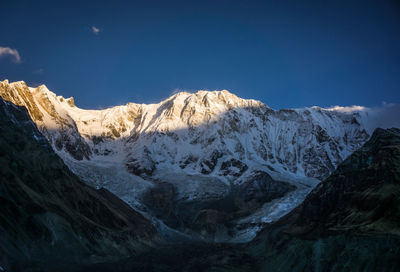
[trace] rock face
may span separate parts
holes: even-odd
[[[393,128],[391,129],[376,129],[371,138],[364,146],[345,160],[331,176],[315,188],[307,197],[303,204],[294,210],[291,216],[294,223],[286,232],[300,233],[304,235],[321,235],[333,232],[344,232],[348,230],[367,233],[369,232],[391,234],[400,236],[400,200],[399,196],[400,190],[400,129]]]
[[[250,202],[250,201],[263,203],[268,202],[276,198],[282,197],[288,192],[296,189],[296,187],[288,183],[284,182],[279,182],[272,179],[266,172],[258,171],[248,178],[247,182],[240,185],[237,190],[237,195],[241,197],[245,202]]]
[[[43,85],[36,88],[30,88],[23,82],[18,82],[10,84],[4,82],[0,84],[0,95],[4,100],[9,101],[16,105],[26,107],[32,120],[34,121],[40,130],[57,150],[64,150],[69,153],[72,157],[78,160],[82,160],[84,158],[89,158],[91,151],[89,147],[77,130],[76,124],[69,116],[65,114],[65,111],[56,104],[54,100],[54,95]],[[69,107],[75,107],[71,103],[71,99],[62,100]]]
[[[265,229],[247,248],[245,252],[257,252],[260,265],[258,269],[264,271],[341,271],[345,270],[356,271],[397,271],[400,267],[399,257],[400,251],[400,129],[376,129],[371,138],[362,148],[355,152],[343,162],[331,176],[317,186],[306,198],[302,204],[286,216]]]
[[[107,190],[96,190],[84,184],[71,172],[54,152],[46,139],[37,129],[36,125],[32,122],[25,108],[17,106],[0,98],[0,262],[1,270],[10,271],[43,271],[72,271],[85,264],[116,260],[137,254],[148,248],[157,236],[156,230],[149,221]]]

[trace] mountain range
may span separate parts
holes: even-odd
[[[398,249],[395,245],[398,238],[398,159],[399,129],[374,129],[382,125],[386,111],[359,107],[310,108],[274,110],[259,101],[242,99],[227,91],[199,91],[195,93],[180,92],[157,104],[129,104],[101,110],[86,110],[76,107],[73,97],[66,99],[51,92],[43,85],[32,89],[24,83],[3,81],[0,85],[1,116],[2,202],[2,257],[0,266],[19,268],[32,262],[43,269],[44,263],[40,258],[51,260],[49,267],[56,267],[62,253],[71,256],[64,269],[70,270],[73,262],[91,267],[96,262],[99,270],[127,258],[127,267],[141,267],[137,260],[147,260],[156,254],[161,266],[166,265],[165,271],[178,270],[170,245],[183,254],[188,254],[187,271],[192,271],[196,265],[207,268],[224,267],[230,271],[237,267],[239,271],[261,269],[286,270],[324,270],[333,264],[310,260],[309,255],[321,254],[327,248],[332,251],[324,258],[331,260],[339,245],[349,237],[350,244],[373,245],[381,255],[387,248],[381,244],[381,237],[387,237],[387,244],[394,253],[386,255],[389,268],[399,265],[391,259]],[[349,253],[351,263],[338,261],[337,269],[353,265],[354,257]],[[393,117],[390,124],[399,127],[400,119]],[[283,259],[290,257],[292,261],[282,268]],[[373,270],[378,267],[377,263],[366,268]],[[84,256],[93,256],[85,261],[79,260]],[[391,111],[397,106],[390,105],[386,110]],[[151,265],[142,269],[153,271]],[[358,270],[363,270],[363,266],[353,266]],[[156,263],[155,271],[162,270]],[[366,240],[357,234],[367,235]],[[350,246],[343,252],[355,249]]]

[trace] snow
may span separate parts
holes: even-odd
[[[66,164],[75,174],[81,178],[88,184],[97,189],[104,188],[110,191],[129,204],[129,205],[138,210],[142,209],[142,206],[138,200],[145,191],[154,186],[153,183],[138,176],[130,174],[126,169],[123,162],[125,156],[121,156],[122,151],[112,153],[107,156],[95,156],[90,160],[85,160],[79,161],[72,158],[69,154],[64,151],[60,151],[56,150],[59,156],[63,159]],[[121,147],[117,145],[116,149]]]

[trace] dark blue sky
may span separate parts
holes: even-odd
[[[0,59],[0,79],[23,80],[32,85],[45,84],[53,91],[66,97],[74,96],[78,106],[85,108],[98,108],[131,102],[144,103],[157,102],[171,95],[174,90],[227,89],[241,97],[258,99],[274,108],[313,106],[352,105],[376,106],[383,102],[400,103],[400,6],[394,1],[166,1],[75,1],[13,1],[2,1],[0,21],[0,46],[18,50],[22,60],[19,64],[5,53]],[[93,26],[100,30],[96,35],[93,31]]]

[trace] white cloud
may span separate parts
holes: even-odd
[[[374,107],[369,110],[368,112],[369,116],[368,116],[371,121],[370,126],[374,128],[380,127],[381,128],[391,128],[393,127],[400,128],[400,104],[388,103],[382,103],[382,105],[378,107]]]
[[[371,107],[357,106],[358,105],[350,106],[335,106],[328,108],[320,108],[326,110],[331,111],[341,112],[347,114],[351,114],[358,113],[365,122],[365,127],[368,133],[371,135],[375,128],[391,128],[393,127],[400,128],[400,104],[382,102],[380,106]],[[312,107],[314,108],[318,108],[320,107]]]
[[[10,56],[12,57],[14,62],[19,64],[20,62],[21,64],[21,58],[19,53],[16,49],[12,49],[8,47],[0,47],[0,57]]]
[[[98,35],[101,30],[101,29],[94,26],[92,26],[92,29],[91,27],[93,34]]]
[[[354,112],[363,111],[367,110],[367,108],[363,106],[354,105],[352,106],[335,106],[328,108],[326,108],[326,110],[333,111],[337,111],[341,112],[350,113]]]

